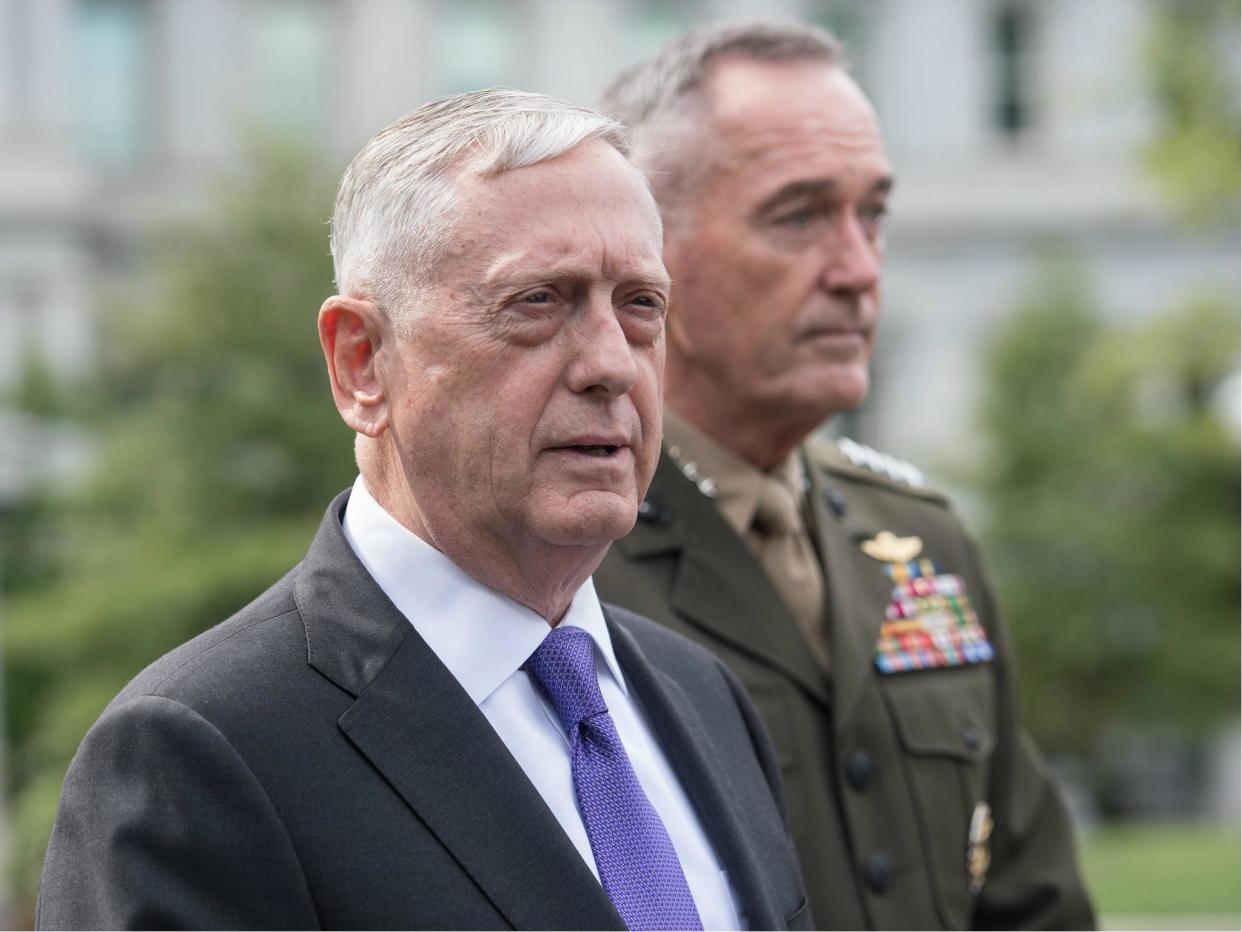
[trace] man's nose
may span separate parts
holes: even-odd
[[[881,269],[881,247],[877,240],[870,235],[858,217],[850,214],[838,220],[825,240],[826,259],[822,275],[822,285],[828,292],[858,295],[873,289],[878,283]]]
[[[597,392],[613,396],[623,395],[632,388],[637,378],[637,368],[633,349],[626,335],[610,297],[592,296],[580,311],[579,318],[571,329],[572,349],[573,356],[568,367],[569,387],[576,392]]]

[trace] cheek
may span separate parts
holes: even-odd
[[[638,360],[639,377],[630,392],[630,399],[638,414],[643,431],[644,440],[659,440],[658,424],[661,416],[664,378],[664,356],[663,351]]]
[[[740,377],[757,369],[766,370],[783,363],[792,323],[803,301],[795,296],[795,289],[787,276],[780,274],[788,269],[788,263],[762,262],[750,256],[747,262],[718,267],[719,275],[709,286],[713,293],[710,300],[702,300],[686,309],[685,332],[691,353],[703,366]]]
[[[529,473],[530,459],[544,422],[554,414],[554,398],[559,378],[559,369],[531,357],[529,350],[506,360],[505,364],[489,370],[486,378],[479,381],[475,405],[484,411],[490,421],[485,442],[490,446],[498,474]]]
[[[643,462],[639,470],[639,482],[649,484],[655,472],[661,448],[664,389],[665,357],[663,345],[659,351],[650,362],[650,376],[639,381],[632,395],[641,422],[643,443]]]
[[[666,330],[661,332],[653,344],[647,347],[637,350],[636,359],[639,371],[639,378],[636,384],[636,389],[643,392],[650,383],[657,399],[662,396],[666,356]]]
[[[708,244],[690,270],[697,308],[713,316],[715,325],[735,331],[766,330],[768,326],[756,327],[760,320],[771,323],[789,301],[788,295],[802,287],[800,283],[806,276],[797,257],[774,249],[749,230],[738,234],[732,242]]]
[[[413,456],[421,460],[435,456],[438,468],[466,493],[490,483],[496,471],[496,462],[504,459],[495,451],[508,443],[503,432],[508,421],[507,408],[520,406],[525,401],[521,395],[506,389],[501,372],[488,369],[489,378],[482,378],[483,367],[442,366],[425,371],[423,384],[414,390],[411,405],[418,414],[406,441]]]

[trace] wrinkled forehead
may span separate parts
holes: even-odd
[[[864,110],[874,118],[870,104],[857,84],[841,64],[812,58],[800,58],[783,61],[771,61],[727,54],[713,63],[700,88],[700,99],[714,119],[739,119],[757,112],[766,112],[775,107],[811,106],[828,98],[835,104],[847,103]]]
[[[516,204],[524,208],[533,203],[578,199],[585,204],[598,200],[597,195],[606,194],[610,199],[654,203],[647,180],[629,158],[605,140],[590,139],[560,154],[525,165],[496,170],[489,169],[490,157],[466,154],[448,175],[460,202],[469,204],[474,211],[502,213]]]
[[[459,179],[457,205],[458,219],[445,257],[481,270],[504,264],[514,266],[528,260],[534,264],[597,269],[610,275],[661,275],[662,226],[658,210],[643,175],[617,150],[605,142],[590,141],[554,158],[491,175],[465,174]]]
[[[828,181],[844,190],[864,191],[891,182],[893,173],[874,111],[861,90],[840,66],[820,61],[768,62],[729,60],[718,64],[704,87],[704,124],[699,151],[707,183],[736,198],[764,196],[782,185],[814,180]]]
[[[871,156],[887,164],[881,131],[873,108],[856,83],[840,65],[812,59],[783,62],[770,62],[728,57],[715,65],[703,87],[703,108],[705,127],[709,132],[718,161],[759,160],[790,154],[794,157],[813,154],[817,147],[829,147],[860,156]]]

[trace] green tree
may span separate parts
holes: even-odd
[[[31,902],[61,780],[73,751],[104,705],[143,665],[247,603],[300,559],[329,498],[353,478],[351,438],[333,409],[316,334],[316,310],[332,289],[326,223],[332,189],[304,157],[271,144],[257,157],[255,174],[222,192],[203,226],[166,230],[150,249],[153,281],[131,291],[148,297],[111,308],[101,321],[103,352],[97,373],[73,390],[70,408],[96,448],[86,483],[68,493],[41,496],[0,527],[4,535],[46,555],[40,571],[9,578],[4,634],[16,877],[18,894]]]
[[[1217,222],[1235,223],[1238,217],[1242,139],[1239,122],[1237,76],[1229,66],[1228,43],[1238,35],[1240,6],[1232,0],[1161,0],[1155,5],[1141,57],[1159,124],[1143,153],[1148,168],[1171,202],[1186,220],[1199,224]]]
[[[1146,732],[1165,724],[1199,735],[1236,717],[1238,704],[1239,462],[1237,427],[1226,423],[1212,403],[1221,385],[1239,371],[1237,295],[1189,294],[1160,318],[1134,327],[1108,327],[1100,319],[1083,265],[1064,252],[1044,256],[1016,313],[998,335],[987,359],[981,420],[993,453],[981,479],[990,514],[990,549],[1022,657],[1025,705],[1034,730],[1049,748],[1090,752],[1110,725],[1127,724]],[[1156,0],[1140,55],[1141,76],[1157,115],[1154,131],[1141,153],[1151,178],[1165,193],[1176,220],[1202,229],[1237,226],[1240,140],[1236,79],[1229,64],[1228,36],[1236,36],[1240,7],[1228,0]]]
[[[982,424],[992,451],[982,478],[990,513],[989,548],[1022,659],[1025,709],[1036,735],[1051,749],[1090,752],[1109,725],[1124,723],[1146,730],[1165,724],[1199,736],[1236,716],[1239,695],[1237,602],[1240,584],[1237,521],[1242,494],[1237,433],[1213,404],[1218,389],[1238,369],[1239,322],[1234,307],[1207,295],[1149,323],[1125,328],[1105,327],[1095,313],[1086,277],[1071,258],[1045,259],[1022,305],[999,334],[987,358]]]

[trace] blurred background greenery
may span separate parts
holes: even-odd
[[[979,346],[974,418],[962,410],[980,453],[944,464],[943,473],[971,508],[1018,644],[1026,718],[1063,778],[1081,825],[1086,869],[1107,923],[1119,927],[1238,927],[1240,872],[1237,787],[1239,692],[1239,318],[1237,281],[1192,283],[1157,314],[1125,315],[1100,296],[1089,245],[1038,230],[1028,238],[1020,283]],[[333,409],[314,328],[315,310],[332,288],[325,222],[343,155],[317,148],[299,116],[285,128],[270,120],[246,131],[242,155],[206,187],[201,203],[148,224],[128,241],[120,275],[98,277],[92,287],[94,347],[88,362],[67,375],[54,346],[27,345],[3,406],[46,436],[72,437],[74,469],[39,471],[0,507],[0,608],[7,813],[11,925],[27,924],[61,780],[74,749],[105,703],[146,663],[245,604],[299,560],[329,498],[353,479],[351,439]],[[1218,0],[1139,4],[1146,17],[1132,56],[1152,119],[1133,157],[1160,198],[1163,223],[1237,251],[1239,134],[1235,44],[1238,9]],[[689,5],[635,5],[628,59],[714,7]],[[863,17],[858,3],[812,5],[819,18],[849,35]],[[874,409],[846,421],[855,436],[889,438],[896,429]],[[512,30],[515,5],[475,3],[482,18]],[[479,75],[462,65],[450,81],[468,87]],[[84,2],[91,16],[133,4]],[[1006,3],[1000,13],[1031,11],[1033,4]],[[892,262],[902,262],[896,218]]]

